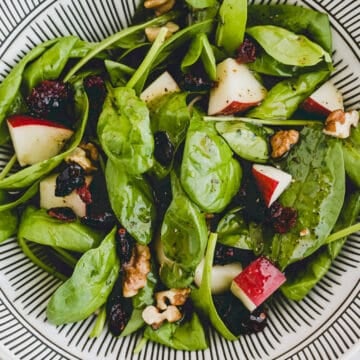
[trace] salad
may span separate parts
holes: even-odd
[[[115,337],[142,331],[143,339],[137,350],[148,340],[181,350],[195,350],[208,348],[207,328],[209,323],[226,339],[233,340],[244,334],[261,331],[268,321],[267,302],[276,300],[277,291],[292,300],[301,300],[326,273],[349,235],[360,230],[357,218],[360,211],[360,132],[358,110],[344,108],[342,96],[329,79],[333,71],[331,31],[328,16],[313,10],[287,5],[250,5],[244,0],[147,0],[139,5],[131,26],[97,43],[86,42],[75,36],[56,38],[38,45],[22,58],[0,85],[0,144],[13,146],[14,154],[0,173],[0,242],[15,235],[24,254],[42,268],[63,281],[47,305],[47,321],[56,325],[80,321],[96,314],[96,322],[89,336],[96,337],[107,327]]]

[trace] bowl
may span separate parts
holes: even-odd
[[[59,284],[59,280],[44,272],[23,255],[14,237],[0,244],[0,358],[5,360],[16,359],[79,359],[83,360],[108,359],[172,359],[183,360],[206,359],[333,359],[344,358],[359,351],[360,324],[360,234],[355,234],[350,237],[329,271],[305,299],[299,302],[290,301],[280,295],[270,306],[270,322],[263,332],[244,336],[235,341],[227,341],[211,329],[209,335],[210,345],[208,350],[188,352],[177,351],[149,342],[139,354],[134,354],[134,350],[142,335],[138,334],[122,338],[113,337],[108,331],[104,331],[99,338],[89,338],[89,332],[95,320],[93,316],[82,322],[55,327],[47,322],[45,312],[48,299]],[[128,25],[136,7],[136,0],[103,0],[14,0],[10,2],[2,1],[0,5],[0,80],[4,79],[12,67],[34,46],[48,39],[63,35],[75,34],[84,39],[96,42]],[[338,0],[312,0],[286,1],[280,3],[292,3],[329,13],[333,34],[335,71],[332,76],[333,81],[343,94],[346,108],[360,108],[360,7],[356,1]],[[0,151],[0,167],[4,165],[10,154],[10,148],[2,147]]]

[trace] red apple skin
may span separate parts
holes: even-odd
[[[264,200],[267,207],[269,207],[272,196],[275,190],[279,183],[278,181],[272,178],[267,176],[263,173],[258,171],[253,167],[252,169],[252,173],[254,177],[258,187],[261,191]]]
[[[261,102],[246,103],[242,103],[235,101],[234,101],[231,103],[224,109],[220,112],[219,111],[218,115],[229,115],[234,114],[239,112],[243,112],[255,106],[256,106]]]
[[[285,275],[265,257],[259,257],[244,269],[233,281],[246,295],[257,308],[260,305],[280,287],[286,280]]]
[[[312,113],[319,115],[323,117],[327,117],[331,112],[331,111],[320,104],[311,98],[307,98],[303,103],[301,106],[301,108],[307,112]]]
[[[23,115],[11,115],[7,120],[10,125],[14,128],[23,126],[32,125],[37,125],[53,127],[65,129],[69,129],[68,128],[58,123],[44,119],[32,117],[33,116]]]

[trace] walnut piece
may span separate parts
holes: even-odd
[[[183,317],[180,311],[176,306],[172,305],[167,306],[165,310],[161,312],[156,306],[150,305],[145,308],[142,313],[142,317],[145,322],[149,325],[151,325],[153,329],[158,329],[166,319],[170,323],[178,321]]]
[[[358,111],[354,110],[349,111],[345,112],[339,109],[334,111],[329,114],[325,122],[325,127],[322,131],[327,135],[339,138],[346,138],[350,136],[350,132],[351,126],[357,127],[359,120],[359,115]]]
[[[156,304],[157,302],[157,308],[161,310],[165,310],[168,306],[168,302],[172,305],[179,306],[183,305],[186,301],[190,293],[190,288],[177,289],[173,288],[172,289],[164,291],[158,292],[155,294]]]
[[[144,245],[136,244],[133,250],[131,258],[129,262],[123,265],[124,272],[123,291],[123,297],[131,297],[137,294],[139,290],[145,287],[147,280],[147,275],[150,271],[151,264],[150,263],[150,251],[149,247]]]
[[[179,30],[179,26],[173,22],[167,22],[164,26],[160,27],[149,27],[145,28],[145,34],[149,42],[154,42],[159,33],[161,28],[164,27],[168,30],[165,37],[166,39],[170,37],[176,32]]]
[[[65,162],[70,163],[75,163],[82,167],[85,172],[88,173],[92,172],[97,170],[97,168],[93,165],[92,160],[87,157],[87,153],[84,149],[80,147],[76,147],[66,158],[65,156]]]
[[[274,158],[278,158],[282,156],[288,152],[291,148],[292,146],[298,142],[299,138],[299,132],[295,130],[282,130],[277,132],[272,136],[270,141],[272,149],[272,154],[270,155]]]
[[[173,8],[175,4],[175,0],[146,0],[144,3],[144,7],[148,9],[152,9],[155,10],[155,15],[158,16],[164,14],[168,12]]]

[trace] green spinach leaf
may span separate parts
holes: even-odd
[[[46,209],[37,209],[29,205],[25,210],[23,214],[19,225],[18,236],[26,240],[53,247],[58,247],[74,251],[83,253],[99,245],[104,236],[102,232],[96,231],[85,225],[81,224],[79,220],[72,222],[65,222],[54,218],[48,215]]]
[[[117,278],[120,266],[117,258],[115,244],[115,227],[105,238],[97,248],[89,250],[81,257],[76,265],[72,276],[55,291],[48,304],[46,314],[49,322],[57,325],[74,322],[85,319],[92,314],[104,304]]]
[[[153,236],[156,213],[153,197],[152,190],[142,175],[129,174],[126,168],[120,167],[109,158],[106,165],[105,174],[108,193],[111,206],[116,216],[120,222],[134,238],[137,241],[142,244],[148,244],[151,240]]]
[[[121,87],[110,89],[107,96],[100,115],[97,127],[98,137],[104,151],[110,160],[119,167],[123,167],[126,171],[135,175],[144,173],[152,167],[153,163],[153,159],[154,141],[150,126],[149,112],[144,102],[140,100],[132,89]]]
[[[284,234],[275,234],[272,241],[272,251],[271,256],[279,265],[282,270],[292,263],[310,255],[325,243],[327,237],[333,229],[339,215],[345,194],[345,177],[344,164],[341,145],[336,140],[326,138],[319,127],[307,127],[302,130],[300,143],[294,148],[281,165],[282,169],[292,175],[293,181],[280,198],[280,202],[284,206],[296,208],[298,215],[296,225]]]
[[[280,82],[270,89],[264,101],[258,106],[254,108],[247,113],[247,116],[263,119],[283,119],[285,120],[291,117],[298,108],[301,103],[321,84],[329,77],[329,71],[318,71],[316,72],[312,72],[299,75],[297,78],[287,79]]]
[[[343,141],[342,142],[343,151],[344,157],[345,169],[346,173],[354,184],[360,189],[360,126],[358,126],[351,130],[351,134],[349,138]]]
[[[160,277],[164,284],[169,287],[186,287],[192,282],[195,269],[202,259],[205,251],[207,240],[207,228],[205,216],[196,205],[191,202],[181,187],[181,184],[174,171],[171,174],[172,200],[166,212],[161,226],[160,243],[162,254],[159,259],[160,265]]]
[[[200,115],[194,112],[187,134],[181,167],[181,184],[191,200],[195,202],[203,211],[212,212],[221,212],[228,205],[232,198],[238,190],[240,186],[242,175],[242,170],[239,163],[233,158],[233,154],[230,148],[222,137],[217,133],[214,123],[203,121]]]

